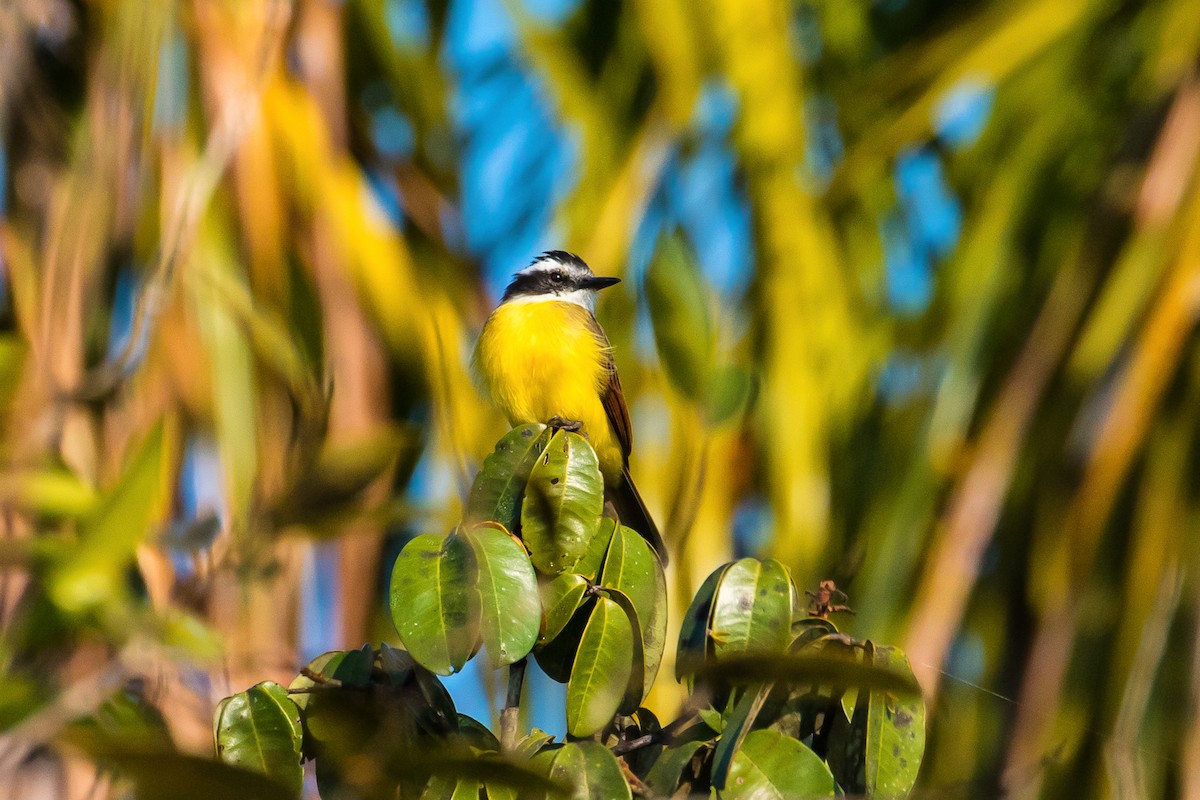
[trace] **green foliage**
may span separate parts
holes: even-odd
[[[530,445],[517,454],[512,447],[544,435],[535,427],[502,441],[472,488],[471,498],[506,496],[476,505],[520,514],[520,524],[512,534],[497,520],[480,520],[443,538],[429,533],[412,539],[397,560],[392,585],[392,614],[406,649],[374,648],[326,653],[314,660],[286,690],[264,683],[225,701],[217,713],[216,736],[221,759],[253,769],[294,790],[299,786],[299,758],[314,759],[322,795],[353,798],[414,797],[429,799],[544,797],[632,798],[634,781],[661,796],[715,793],[724,798],[832,796],[839,791],[900,798],[912,788],[924,749],[924,709],[903,653],[845,636],[827,619],[810,617],[798,607],[799,594],[786,568],[777,561],[746,558],[720,567],[707,578],[685,615],[677,650],[678,671],[695,690],[681,717],[665,728],[641,705],[661,663],[666,637],[666,584],[661,561],[637,532],[602,517],[581,487],[602,486],[595,456],[584,438],[557,431],[530,467]],[[483,645],[494,667],[517,664],[532,653],[550,676],[566,683],[568,743],[536,731],[519,738],[511,729],[498,737],[478,721],[459,714],[435,675],[459,669]],[[364,757],[386,769],[364,776],[352,768]],[[538,570],[538,547],[544,554],[554,569]],[[510,665],[510,681],[524,672]]]

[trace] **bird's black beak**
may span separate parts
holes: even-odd
[[[595,276],[582,281],[582,288],[590,290],[597,290],[612,286],[620,282],[621,278],[606,276]]]

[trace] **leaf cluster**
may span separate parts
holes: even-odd
[[[675,674],[692,692],[680,716],[665,727],[642,703],[658,672],[666,639],[666,581],[661,561],[640,534],[603,515],[603,479],[587,439],[568,431],[526,424],[503,436],[473,484],[463,524],[447,536],[423,534],[407,544],[393,568],[391,613],[405,650],[383,646],[327,653],[308,665],[288,689],[266,682],[226,700],[216,714],[216,743],[221,760],[268,775],[294,793],[302,786],[302,761],[313,758],[322,797],[464,798],[685,796],[714,793],[723,798],[832,796],[840,791],[892,798],[906,794],[914,783],[924,747],[924,707],[903,653],[842,635],[828,619],[809,616],[788,570],[776,560],[743,559],[718,568],[703,584],[682,619]],[[502,728],[499,738],[482,723],[458,713],[436,675],[451,675],[482,650],[493,668],[509,667],[509,711],[515,712],[526,659],[533,657],[549,676],[566,684],[567,742],[535,730],[522,738]]]

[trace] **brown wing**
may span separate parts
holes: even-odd
[[[632,426],[624,398],[609,340],[594,316],[588,316],[590,330],[603,347],[607,377],[607,381],[601,393],[602,403],[613,431],[621,447],[626,463],[632,447]]]

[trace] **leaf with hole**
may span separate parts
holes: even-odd
[[[614,601],[606,597],[599,597],[592,609],[575,655],[567,690],[566,707],[568,731],[572,736],[583,737],[592,735],[609,723],[622,703],[631,673],[630,655],[633,649],[633,630],[625,611]]]
[[[510,531],[514,531],[521,518],[521,505],[531,470],[550,440],[552,431],[543,424],[525,424],[512,429],[496,445],[493,451],[485,460],[471,487],[464,516],[464,525],[471,525],[485,521],[497,521]]]
[[[462,536],[455,534],[445,537],[426,533],[411,540],[404,548],[395,563],[391,580],[390,605],[393,620],[404,646],[416,661],[437,674],[448,675],[459,670],[473,654],[478,644],[481,614],[479,593],[476,583],[477,567],[472,549]]]
[[[531,471],[521,510],[522,537],[529,549],[534,566],[544,574],[553,575],[572,569],[585,556],[599,527],[603,505],[603,484],[595,452],[583,437],[574,433],[560,430],[553,437]]]
[[[887,798],[906,796],[915,783],[925,746],[925,708],[920,694],[896,694],[883,690],[871,690],[868,701],[869,705],[866,722],[866,751],[865,774],[866,790],[872,797]],[[867,652],[871,657],[873,666],[887,671],[911,674],[909,663],[904,653],[897,648],[868,645]]]

